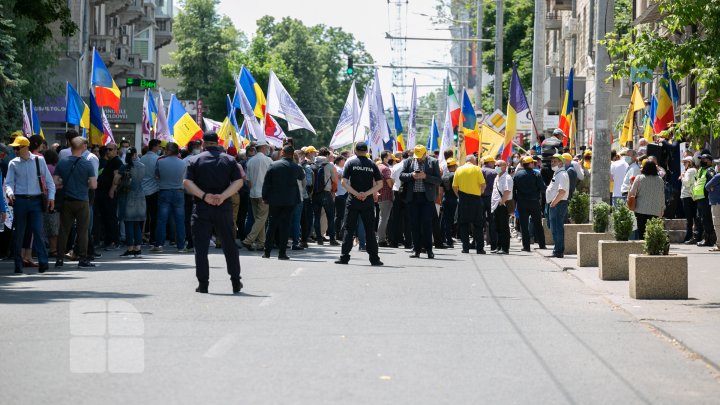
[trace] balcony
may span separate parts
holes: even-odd
[[[158,49],[169,44],[173,40],[172,29],[172,20],[164,20],[162,21],[157,21],[157,28],[155,31],[155,49]]]
[[[101,3],[105,5],[106,15],[109,17],[117,15],[120,12],[124,10],[134,2],[134,0],[109,0],[111,1],[103,0],[91,0],[90,3],[92,5],[100,5]]]
[[[115,47],[115,38],[111,36],[105,35],[94,35],[90,35],[89,47],[96,49],[104,61],[111,63],[114,58],[113,50]]]
[[[546,17],[545,21],[546,25],[546,30],[550,31],[555,30],[561,30],[562,26],[562,18],[561,14],[556,11],[551,11],[546,13]]]
[[[130,0],[129,5],[118,13],[121,19],[121,24],[132,24],[142,18],[145,14],[145,10],[142,6],[142,0]]]
[[[548,10],[559,11],[571,11],[572,9],[572,0],[549,0],[549,5]]]

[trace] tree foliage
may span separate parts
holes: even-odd
[[[665,62],[675,81],[687,76],[699,90],[700,98],[698,104],[686,106],[682,112],[682,120],[677,126],[678,132],[686,135],[697,144],[703,145],[711,133],[714,138],[720,137],[720,128],[718,124],[720,109],[720,32],[720,2],[699,0],[658,0],[659,10],[663,17],[656,27],[645,24],[633,28],[623,35],[609,35],[605,43],[613,61],[608,67],[614,78],[630,77],[631,69],[649,67],[657,75],[662,73]]]

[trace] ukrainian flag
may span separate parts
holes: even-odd
[[[404,130],[400,119],[395,99],[394,94],[392,94],[392,98],[394,117],[394,124],[396,131],[397,151],[401,152],[405,150],[405,144],[403,138],[403,134]]]
[[[254,111],[256,117],[262,120],[265,120],[266,99],[264,93],[247,68],[243,66],[240,73],[239,82],[250,104]],[[239,99],[236,100],[238,104],[234,104],[236,108],[240,108]]]
[[[96,100],[99,107],[110,107],[117,113],[119,112],[120,100],[120,91],[113,79],[109,71],[97,51],[93,48],[93,58],[91,84],[94,88]]]
[[[150,122],[150,126],[154,131],[157,121],[157,119],[158,109],[155,102],[154,98],[152,94],[152,91],[148,90],[148,109],[150,113],[148,118],[149,118]]]
[[[88,128],[90,125],[90,110],[75,89],[67,81],[66,94],[66,123],[73,125],[78,125],[82,128]]]
[[[203,132],[196,122],[191,117],[186,111],[175,95],[171,96],[168,118],[168,122],[170,130],[170,134],[176,143],[181,147],[185,147],[191,140],[199,140],[202,138]]]
[[[30,100],[30,108],[31,120],[32,130],[33,134],[38,134],[44,139],[44,135],[39,118],[34,108],[33,102],[31,98]]]
[[[657,107],[657,98],[653,94],[650,106],[647,112],[645,119],[644,132],[643,136],[648,142],[652,142],[653,138],[654,130],[654,124],[656,115]]]
[[[439,133],[436,121],[434,114],[431,122],[429,135],[427,145],[427,151],[433,151],[439,148]]]
[[[103,137],[104,133],[102,115],[100,107],[98,107],[95,97],[91,94],[89,95],[90,111],[89,141],[91,145],[103,145]]]

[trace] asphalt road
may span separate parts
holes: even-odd
[[[210,294],[195,294],[193,255],[159,254],[136,260],[103,259],[95,271],[79,271],[66,264],[65,271],[13,276],[11,262],[0,263],[0,404],[126,404],[130,403],[365,404],[598,403],[639,404],[719,403],[720,379],[715,370],[571,275],[536,254],[520,253],[515,245],[510,256],[462,255],[458,249],[437,252],[436,260],[410,259],[403,250],[381,249],[385,268],[370,267],[366,254],[354,252],[350,266],[334,265],[340,249],[326,246],[312,248],[284,262],[241,251],[244,293],[233,296],[220,251],[212,251]]]

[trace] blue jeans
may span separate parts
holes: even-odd
[[[126,244],[128,247],[133,246],[142,246],[142,221],[125,221],[125,226]]]
[[[166,239],[166,231],[168,219],[171,210],[174,216],[176,235],[176,244],[178,249],[183,249],[185,245],[185,218],[184,220],[185,211],[184,192],[181,190],[160,190],[158,198],[158,216],[156,234],[156,246],[163,246]]]
[[[300,246],[301,240],[301,221],[302,213],[304,205],[302,201],[295,206],[293,210],[291,224],[292,222],[292,239],[293,241],[292,246]]]
[[[48,254],[43,239],[44,235],[43,226],[44,221],[40,198],[32,199],[28,199],[16,198],[13,211],[14,217],[13,224],[14,230],[13,234],[14,238],[15,268],[23,268],[23,261],[21,251],[26,227],[29,226],[33,236],[33,246],[38,256],[38,260],[41,265],[48,265]]]
[[[553,208],[549,208],[549,225],[554,241],[553,255],[564,255],[564,225],[566,220],[568,207],[568,201],[561,201]]]

